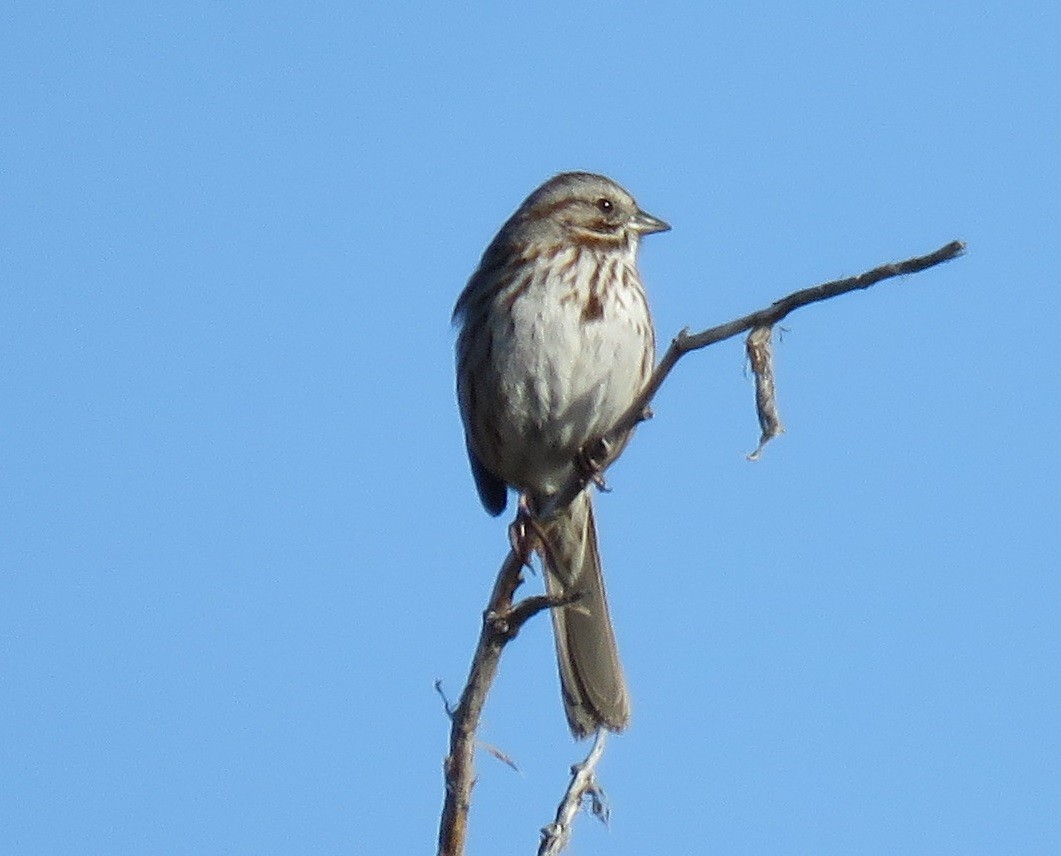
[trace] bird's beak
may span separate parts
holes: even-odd
[[[632,219],[632,226],[639,234],[648,234],[667,231],[671,229],[670,225],[640,209],[639,209]]]

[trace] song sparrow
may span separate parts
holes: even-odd
[[[498,232],[457,302],[453,319],[461,325],[457,345],[457,391],[471,467],[482,504],[495,516],[505,509],[507,485],[521,492],[531,513],[560,489],[578,465],[584,447],[609,430],[646,383],[654,365],[654,329],[635,261],[641,235],[668,230],[670,226],[641,210],[628,192],[605,176],[573,171],[552,178],[533,192]],[[547,590],[551,595],[579,595],[573,604],[551,609],[566,715],[574,736],[582,737],[602,726],[619,731],[629,723],[629,699],[607,608],[590,494],[585,489],[570,505],[534,526],[543,560]]]

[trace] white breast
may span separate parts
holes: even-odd
[[[504,418],[498,426],[504,472],[498,473],[508,482],[541,494],[557,490],[568,476],[573,459],[583,445],[611,428],[645,382],[645,367],[652,368],[652,330],[646,302],[636,272],[633,246],[624,252],[571,247],[537,268],[508,311],[502,296],[492,314],[493,361],[501,379]]]

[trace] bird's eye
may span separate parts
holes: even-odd
[[[611,212],[613,208],[613,203],[607,198],[603,197],[597,200],[596,205],[601,212],[606,214]]]

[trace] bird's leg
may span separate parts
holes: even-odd
[[[509,526],[508,533],[511,549],[524,566],[531,567],[531,556],[539,545],[544,543],[544,537],[529,500],[525,493],[520,493],[516,518]]]

